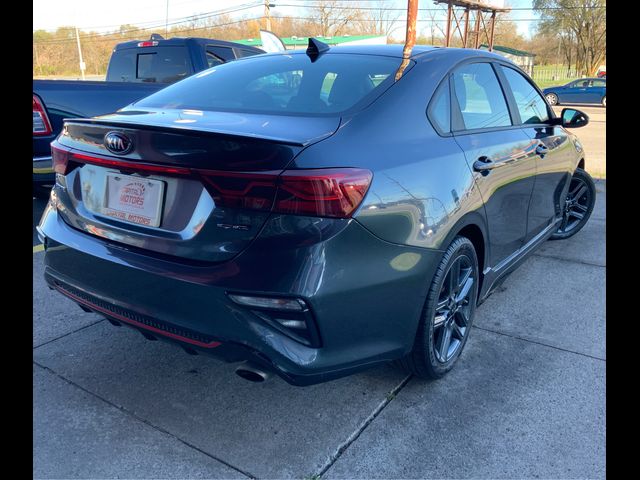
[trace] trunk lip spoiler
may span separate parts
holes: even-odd
[[[167,133],[196,136],[218,136],[222,135],[232,138],[245,139],[251,139],[281,144],[301,147],[305,147],[325,139],[335,134],[344,123],[341,116],[334,117],[323,117],[337,119],[337,125],[334,129],[307,140],[303,141],[294,140],[277,136],[234,132],[221,129],[212,129],[194,128],[192,125],[188,126],[172,126],[121,120],[113,120],[97,118],[63,118],[64,124],[88,124],[92,125],[151,130]]]

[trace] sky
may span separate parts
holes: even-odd
[[[33,0],[33,30],[43,29],[52,31],[61,26],[76,25],[82,30],[104,32],[116,30],[121,24],[132,24],[140,26],[162,25],[156,32],[163,33],[167,10],[167,0]],[[263,8],[260,4],[250,8],[242,8],[248,5],[259,4],[262,0],[168,0],[168,15],[169,23],[174,22],[184,17],[226,9],[242,9],[230,15],[239,17],[243,15],[254,18],[263,14]],[[299,7],[285,5],[303,5],[307,3],[313,4],[314,0],[269,0],[277,6],[271,10],[273,16],[301,15]],[[534,22],[518,20],[529,20],[538,17],[531,11],[522,10],[511,12],[511,18],[516,21],[519,33],[530,39]],[[515,8],[530,8],[533,0],[506,0],[505,4]],[[389,4],[397,8],[406,8],[406,0],[387,0]],[[419,0],[419,8],[434,8],[433,0]],[[418,34],[426,33],[425,22],[418,22]],[[394,36],[404,37],[404,27],[395,30]],[[361,4],[365,5],[368,1],[362,0]]]

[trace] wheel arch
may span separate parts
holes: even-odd
[[[475,211],[466,214],[452,227],[442,244],[445,249],[452,243],[456,236],[463,236],[469,239],[473,244],[477,254],[480,280],[478,292],[481,292],[484,275],[484,269],[488,267],[489,249],[489,238],[488,231],[484,217],[479,212]]]

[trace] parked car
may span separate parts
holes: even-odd
[[[600,104],[606,108],[606,78],[585,78],[573,81],[563,86],[558,86],[545,88],[543,92],[550,105],[571,104]]]
[[[49,191],[39,187],[53,184],[54,176],[51,167],[50,144],[60,132],[64,118],[91,117],[113,112],[168,85],[202,70],[239,58],[264,53],[261,49],[236,43],[204,38],[174,38],[166,40],[155,34],[147,41],[130,41],[118,44],[113,50],[107,70],[106,81],[33,80],[33,175],[34,193],[48,195]]]
[[[471,333],[476,307],[528,256],[546,240],[571,237],[587,223],[597,194],[592,180],[585,170],[585,151],[568,128],[587,125],[587,115],[567,108],[558,119],[530,78],[506,58],[486,51],[415,46],[408,66],[403,65],[403,45],[329,47],[311,39],[309,49],[242,59],[188,78],[114,113],[96,118],[68,120],[52,148],[56,184],[37,230],[45,247],[45,278],[49,286],[114,324],[132,326],[148,338],[175,342],[190,353],[208,353],[227,362],[241,362],[235,373],[251,381],[263,381],[272,371],[294,385],[317,384],[397,359],[419,378],[441,377],[455,365]]]

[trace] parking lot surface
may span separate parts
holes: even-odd
[[[45,287],[41,251],[34,229],[33,279],[34,365],[34,478],[468,478],[605,478],[605,277],[606,181],[598,180],[596,208],[586,228],[569,240],[545,242],[479,309],[467,348],[455,369],[441,381],[423,382],[390,365],[332,382],[304,388],[290,386],[276,377],[260,385],[247,382],[233,374],[233,367],[204,356],[190,356],[165,342],[150,342],[131,329],[114,327],[97,315],[84,313],[77,305]],[[604,123],[606,108],[578,106],[590,116],[592,124],[576,131],[587,151],[587,169],[593,174],[605,172]],[[34,226],[46,202],[34,199]]]
[[[583,145],[587,156],[586,161],[586,170],[595,178],[603,179],[606,178],[606,108],[601,106],[571,105],[561,105],[553,108],[558,116],[564,108],[574,108],[582,111],[589,116],[589,122],[587,126],[580,128],[571,130],[571,132],[577,135]]]

